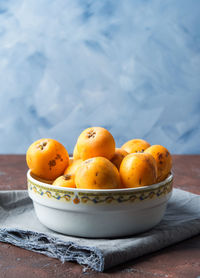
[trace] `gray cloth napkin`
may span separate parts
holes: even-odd
[[[88,239],[62,235],[48,229],[41,224],[35,215],[32,202],[28,195],[28,191],[0,191],[0,241],[9,243],[36,252],[44,254],[50,257],[57,258],[63,262],[68,261],[74,261],[87,266],[97,271],[103,271],[109,268],[146,254],[163,248],[191,237],[200,233],[200,196],[176,189],[174,189],[163,220],[154,228],[147,232],[134,236],[115,239]]]

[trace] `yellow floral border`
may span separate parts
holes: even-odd
[[[37,184],[33,182],[28,179],[28,190],[45,198],[49,199],[53,199],[58,201],[71,202],[75,204],[105,204],[114,203],[139,202],[151,199],[160,197],[165,195],[169,193],[172,189],[173,184],[173,180],[169,181],[168,183],[164,184],[157,188],[152,189],[148,189],[144,191],[132,192],[118,192],[108,193],[100,192],[96,193],[82,192],[77,192],[76,194],[72,191],[68,191],[60,189],[56,189],[49,187],[45,187]]]

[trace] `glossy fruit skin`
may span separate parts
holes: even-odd
[[[120,148],[122,149],[129,153],[131,153],[144,152],[149,146],[150,148],[150,144],[146,141],[142,139],[133,139],[128,141]]]
[[[82,159],[72,160],[70,158],[70,161],[69,166],[65,169],[64,174],[65,175],[75,175],[75,173],[76,171],[83,161]]]
[[[117,168],[119,170],[121,163],[125,156],[129,154],[124,150],[120,148],[116,148],[115,151],[115,153],[111,160],[110,160]]]
[[[53,184],[51,185],[56,186],[71,188],[76,188],[74,177],[75,176],[69,175],[63,175],[59,177],[53,182]]]
[[[157,178],[157,182],[163,181],[169,174],[171,172],[172,164],[172,158],[170,152],[164,146],[160,145],[152,145],[152,146],[146,149],[145,152],[151,154],[154,158],[157,164],[158,174]]]
[[[69,156],[67,151],[63,145],[57,141],[53,139],[45,138],[38,140],[31,144],[27,151],[26,156],[27,165],[31,170],[33,174],[40,178],[48,180],[55,180],[58,176],[62,175],[64,171],[67,167],[69,163]]]
[[[81,165],[78,169],[75,174],[75,183],[77,188],[84,189],[115,189],[120,188],[121,183],[119,173],[116,167],[107,159],[103,157],[96,157],[83,161]]]
[[[76,144],[73,151],[73,159],[76,160],[80,159],[80,156],[78,152],[77,145],[78,144]]]
[[[156,183],[157,175],[157,167],[156,162],[152,155],[151,154],[139,153],[134,153],[126,156],[123,160],[120,166],[120,176],[124,187],[128,188],[132,188],[150,185]]]
[[[77,141],[77,150],[79,155],[81,159],[85,160],[94,157],[104,157],[108,159],[112,158],[115,152],[115,141],[113,137],[109,131],[104,128],[100,127],[92,127],[84,130],[80,135]]]

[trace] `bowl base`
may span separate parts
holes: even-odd
[[[66,235],[90,238],[117,238],[127,236],[135,235],[149,230],[158,224],[161,220],[164,214],[166,207],[166,203],[160,204],[150,209],[146,209],[142,210],[139,214],[132,210],[128,210],[124,213],[115,212],[87,213],[88,214],[79,212],[62,210],[49,207],[42,205],[36,202],[34,202],[35,211],[38,218],[41,223],[48,228],[52,230]]]

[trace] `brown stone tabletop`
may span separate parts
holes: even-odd
[[[68,262],[62,263],[56,259],[49,258],[43,255],[29,251],[7,244],[0,242],[0,278],[21,278],[26,277],[30,278],[34,277],[43,278],[85,277],[89,278],[94,277],[123,277],[146,278],[167,277],[196,278],[200,277],[200,235],[190,239],[159,251],[142,257],[120,266],[111,269],[103,273],[99,273],[88,270],[84,271],[84,268],[76,263]],[[189,191],[193,193],[200,194],[200,155],[173,155],[173,171],[175,176],[174,187]],[[26,174],[27,168],[24,155],[0,155],[0,190],[26,189]]]

